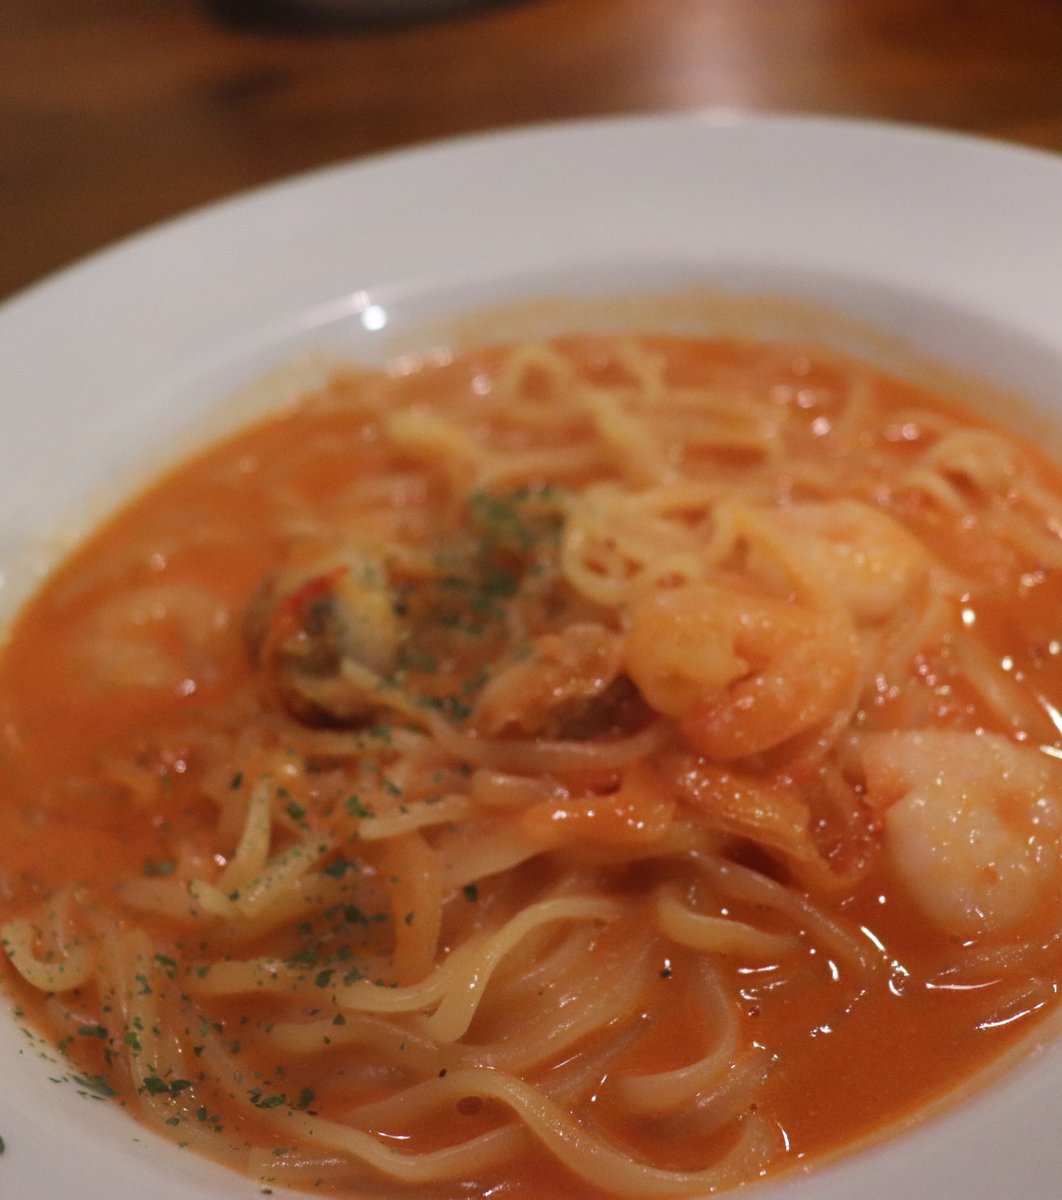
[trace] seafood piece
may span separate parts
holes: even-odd
[[[883,813],[885,845],[892,864],[925,915],[946,933],[965,938],[1012,931],[1043,902],[1057,899],[1062,843],[1062,765],[1035,748],[1017,745],[1000,735],[942,730],[927,730],[874,735],[868,739],[863,752],[868,802]]]
[[[758,753],[826,723],[849,698],[858,675],[860,648],[844,610],[822,612],[797,603],[714,584],[695,584],[653,592],[633,604],[623,665],[652,708],[678,720],[681,733],[692,747],[711,758],[726,760]]]
[[[251,657],[261,671],[266,693],[294,716],[308,724],[352,724],[368,717],[376,707],[374,692],[382,676],[394,669],[402,632],[391,591],[381,566],[366,559],[347,559],[281,572],[266,579],[247,607],[245,626]]]
[[[474,715],[474,726],[492,734],[517,732],[532,735],[561,736],[571,724],[585,724],[593,709],[614,709],[616,704],[609,705],[620,670],[621,644],[616,635],[598,623],[580,622],[535,639],[533,654],[504,668],[487,683],[479,697]]]
[[[875,624],[895,613],[928,578],[929,552],[913,534],[887,515],[859,501],[844,499],[826,502],[798,504],[778,513],[778,521],[797,542],[806,562],[819,576],[830,580],[831,587],[857,623]]]

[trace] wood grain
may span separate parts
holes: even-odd
[[[531,122],[608,113],[723,108],[745,111],[791,111],[885,118],[984,134],[1062,152],[1062,4],[1057,0],[513,0],[478,5],[448,18],[392,25],[324,24],[286,20],[275,0],[3,0],[0,4],[0,298],[119,237],[197,205],[310,168],[428,139]]]

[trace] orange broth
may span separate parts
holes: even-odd
[[[17,618],[0,662],[0,918],[27,913],[57,890],[75,888],[80,898],[107,897],[122,879],[165,872],[179,842],[208,845],[215,807],[202,795],[184,734],[191,722],[222,730],[253,719],[262,702],[237,617],[284,551],[277,494],[294,493],[324,519],[339,510],[348,478],[379,471],[388,456],[376,427],[342,405],[310,403],[281,412],[188,460],[124,508],[56,570]],[[850,1004],[831,1001],[829,989],[758,991],[756,971],[727,965],[723,972],[745,1016],[746,1035],[780,1056],[759,1105],[784,1132],[791,1152],[781,1164],[833,1154],[908,1119],[1014,1047],[1041,1014],[1034,1012],[999,1027],[981,1027],[986,1002],[980,992],[926,987],[955,948],[953,939],[934,931],[879,859],[837,907],[853,925],[867,927],[901,968]],[[920,450],[919,429],[863,429],[836,451],[836,468],[857,493],[876,499],[950,565],[994,579],[993,595],[976,605],[976,618],[994,653],[1036,695],[1062,707],[1062,658],[1056,639],[1062,602],[1060,573],[984,561],[977,528],[958,527],[915,496],[887,499],[876,480],[860,480],[860,453],[888,444],[899,463]],[[218,623],[192,648],[164,612],[143,614],[135,635],[183,666],[166,687],[110,686],[95,668],[85,639],[104,606],[146,579],[203,589],[217,600]],[[779,374],[778,386],[809,396],[803,437],[810,443],[819,437],[843,368],[801,352],[763,351],[738,342],[690,343],[675,351],[674,373],[692,382],[720,366]],[[685,991],[674,990],[640,1052],[656,1071],[685,1061],[695,1012]],[[997,725],[976,697],[948,684],[946,663],[916,663],[941,725]],[[595,1189],[574,1184],[545,1154],[513,1163],[506,1196],[593,1195]],[[951,411],[944,402],[907,383],[875,376],[879,410]],[[6,973],[26,1018],[47,1032],[55,1029],[46,999]],[[867,697],[864,706],[881,728],[903,723],[902,704],[884,691]],[[214,1100],[231,1133],[270,1145],[270,1129],[226,1112],[223,1093]],[[76,1039],[65,1050],[90,1075],[107,1070],[92,1039]],[[489,353],[445,369],[439,387],[489,370]],[[263,1016],[253,994],[232,1007],[226,1025]],[[1027,741],[1058,744],[1046,713],[1041,728],[1018,731]],[[644,1130],[632,1123],[622,1131],[635,1152],[649,1153]],[[140,918],[149,935],[166,940],[167,922],[146,912]],[[411,510],[427,513],[434,502],[430,486],[408,498]],[[109,769],[123,762],[143,785],[143,797]],[[1058,951],[1042,969],[1062,979]],[[447,1130],[424,1130],[425,1138],[446,1141]]]

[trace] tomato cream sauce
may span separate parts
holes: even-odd
[[[1022,748],[1060,748],[1062,569],[1000,531],[999,513],[1024,514],[1023,470],[1058,502],[1062,483],[1034,447],[999,434],[1008,457],[990,468],[1004,478],[988,504],[977,468],[956,464],[941,475],[962,511],[947,507],[923,476],[944,429],[971,430],[968,448],[990,426],[912,385],[860,369],[859,384],[873,395],[852,401],[852,364],[802,348],[649,339],[648,350],[667,354],[667,380],[690,390],[736,388],[760,398],[763,437],[782,427],[794,468],[778,465],[769,486],[780,508],[820,501],[829,489],[883,513],[914,537],[944,577],[970,581],[950,602],[958,629],[977,634],[977,653],[1026,700],[1010,717],[970,678],[968,653],[949,631],[927,633],[902,662],[870,675],[829,767],[861,824],[811,801],[812,838],[842,882],[816,902],[873,954],[878,967],[859,983],[819,945],[799,971],[725,955],[715,963],[746,1048],[758,1048],[770,1066],[753,1106],[785,1148],[764,1171],[832,1155],[913,1118],[1011,1051],[1050,1009],[1062,971],[1055,912],[1045,903],[1005,933],[1004,943],[1029,942],[1043,987],[1029,992],[990,954],[972,985],[962,971],[964,939],[936,925],[893,872],[884,844],[887,811],[865,792],[859,739],[917,726],[999,734]],[[455,390],[497,386],[499,354],[486,352],[390,381],[346,379],[191,458],[122,509],[52,574],[14,622],[0,658],[0,921],[28,917],[58,903],[71,938],[87,937],[128,880],[160,880],[194,869],[216,877],[235,853],[236,824],[219,837],[219,749],[262,724],[268,744],[284,747],[285,725],[309,718],[280,711],[248,646],[247,613],[264,580],[290,560],[301,521],[325,531],[346,521],[352,481],[388,480],[388,503],[415,546],[456,543],[461,523],[440,514],[464,483],[420,459],[408,440],[398,451],[381,408],[347,401],[368,386],[393,393],[387,404],[444,414]],[[653,923],[652,887],[666,885],[662,866],[619,861],[645,821],[702,830],[703,811],[674,792],[623,808],[607,771],[566,778],[564,796],[540,798],[525,827],[546,845],[540,865],[513,867],[513,882],[458,885],[442,901],[436,962],[462,941],[477,886],[479,911],[534,898],[583,854],[601,857],[611,890],[631,910],[593,952],[605,966],[624,953],[623,930]],[[722,1153],[737,1139],[733,1127],[692,1132],[624,1111],[608,1088],[609,1072],[636,1076],[679,1068],[710,1045],[692,952],[656,941],[636,1005],[644,1027],[581,1100],[581,1116],[635,1158],[678,1171],[696,1169],[712,1145]],[[69,1030],[107,1024],[91,986],[58,995],[30,986],[5,962],[5,977],[27,1019],[58,1041],[80,1072],[103,1079],[135,1113],[142,1094],[113,1063],[118,1047]],[[434,707],[475,724],[478,689],[502,637],[492,627],[478,640],[451,633],[456,617],[422,643],[433,669],[410,661],[406,675]],[[233,1146],[259,1142],[267,1156],[285,1141],[266,1109],[233,1106],[223,1084],[191,1075],[208,1124],[225,1132],[203,1152],[240,1164]],[[604,1196],[609,1188],[576,1177],[533,1138],[502,1167],[490,1166],[479,1185],[504,1183],[506,1196]],[[469,417],[463,432],[510,452],[566,450],[588,434],[584,412],[517,428],[485,409]],[[825,720],[782,745],[727,764],[727,771],[758,772],[777,789],[825,795],[825,769],[809,750]],[[503,1125],[509,1110],[496,1100],[467,1097],[452,1109],[413,1121],[425,1149]],[[314,1058],[311,1107],[332,1113],[374,1097],[348,1050]],[[737,438],[718,447],[699,440],[671,451],[684,479],[737,480],[761,452]],[[281,998],[252,991],[213,1000],[210,1016],[232,1046],[286,1012]],[[787,859],[722,823],[710,845],[793,889],[806,890]],[[400,907],[373,845],[381,920],[359,929],[356,950],[370,961],[387,960]],[[169,915],[117,906],[119,928],[138,927],[169,956],[175,943],[196,963],[200,951]],[[292,781],[286,839],[303,819],[331,838],[326,796],[312,772]],[[717,899],[689,883],[692,908],[785,932],[782,920],[751,901]],[[603,389],[630,379],[596,340],[571,341],[565,351]],[[642,699],[625,693],[609,712],[608,737],[637,732],[647,720]],[[277,1052],[266,1039],[237,1049],[249,1079],[277,1078]],[[234,953],[294,955],[299,939],[292,929],[253,938]],[[527,403],[549,406],[556,382],[530,370],[521,384]],[[864,656],[903,646],[875,625],[857,629]],[[381,720],[330,717],[319,725],[337,733]],[[557,600],[556,607],[584,619],[592,604]],[[399,616],[429,612],[414,590]],[[973,953],[993,944],[988,934],[965,939]],[[584,481],[570,470],[558,483],[576,491]],[[432,854],[451,834],[425,837]],[[652,788],[665,768],[649,765]]]

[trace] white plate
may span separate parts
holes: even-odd
[[[740,122],[696,117],[652,117],[539,128],[430,147],[320,172],[186,217],[77,266],[0,307],[0,558],[6,570],[44,531],[67,527],[109,481],[174,441],[237,387],[307,350],[378,360],[452,335],[449,317],[483,306],[536,297],[642,296],[618,320],[655,326],[679,317],[647,295],[700,285],[801,295],[871,322],[942,360],[1008,385],[1048,407],[1062,398],[1062,159],[954,136],[857,123],[775,118]],[[1056,1200],[1062,1173],[1062,1052],[1049,1044],[977,1096],[912,1131],[826,1167],[764,1187],[763,1200],[995,1199],[1019,1188],[1024,1200]],[[74,1087],[47,1081],[55,1074],[11,1019],[0,1019],[0,1137],[0,1194],[13,1200],[209,1200],[259,1195],[260,1186],[192,1158],[140,1129],[113,1106],[79,1098]],[[571,307],[536,309],[538,323],[559,326],[572,319]],[[473,335],[506,332],[506,319],[472,326]]]

